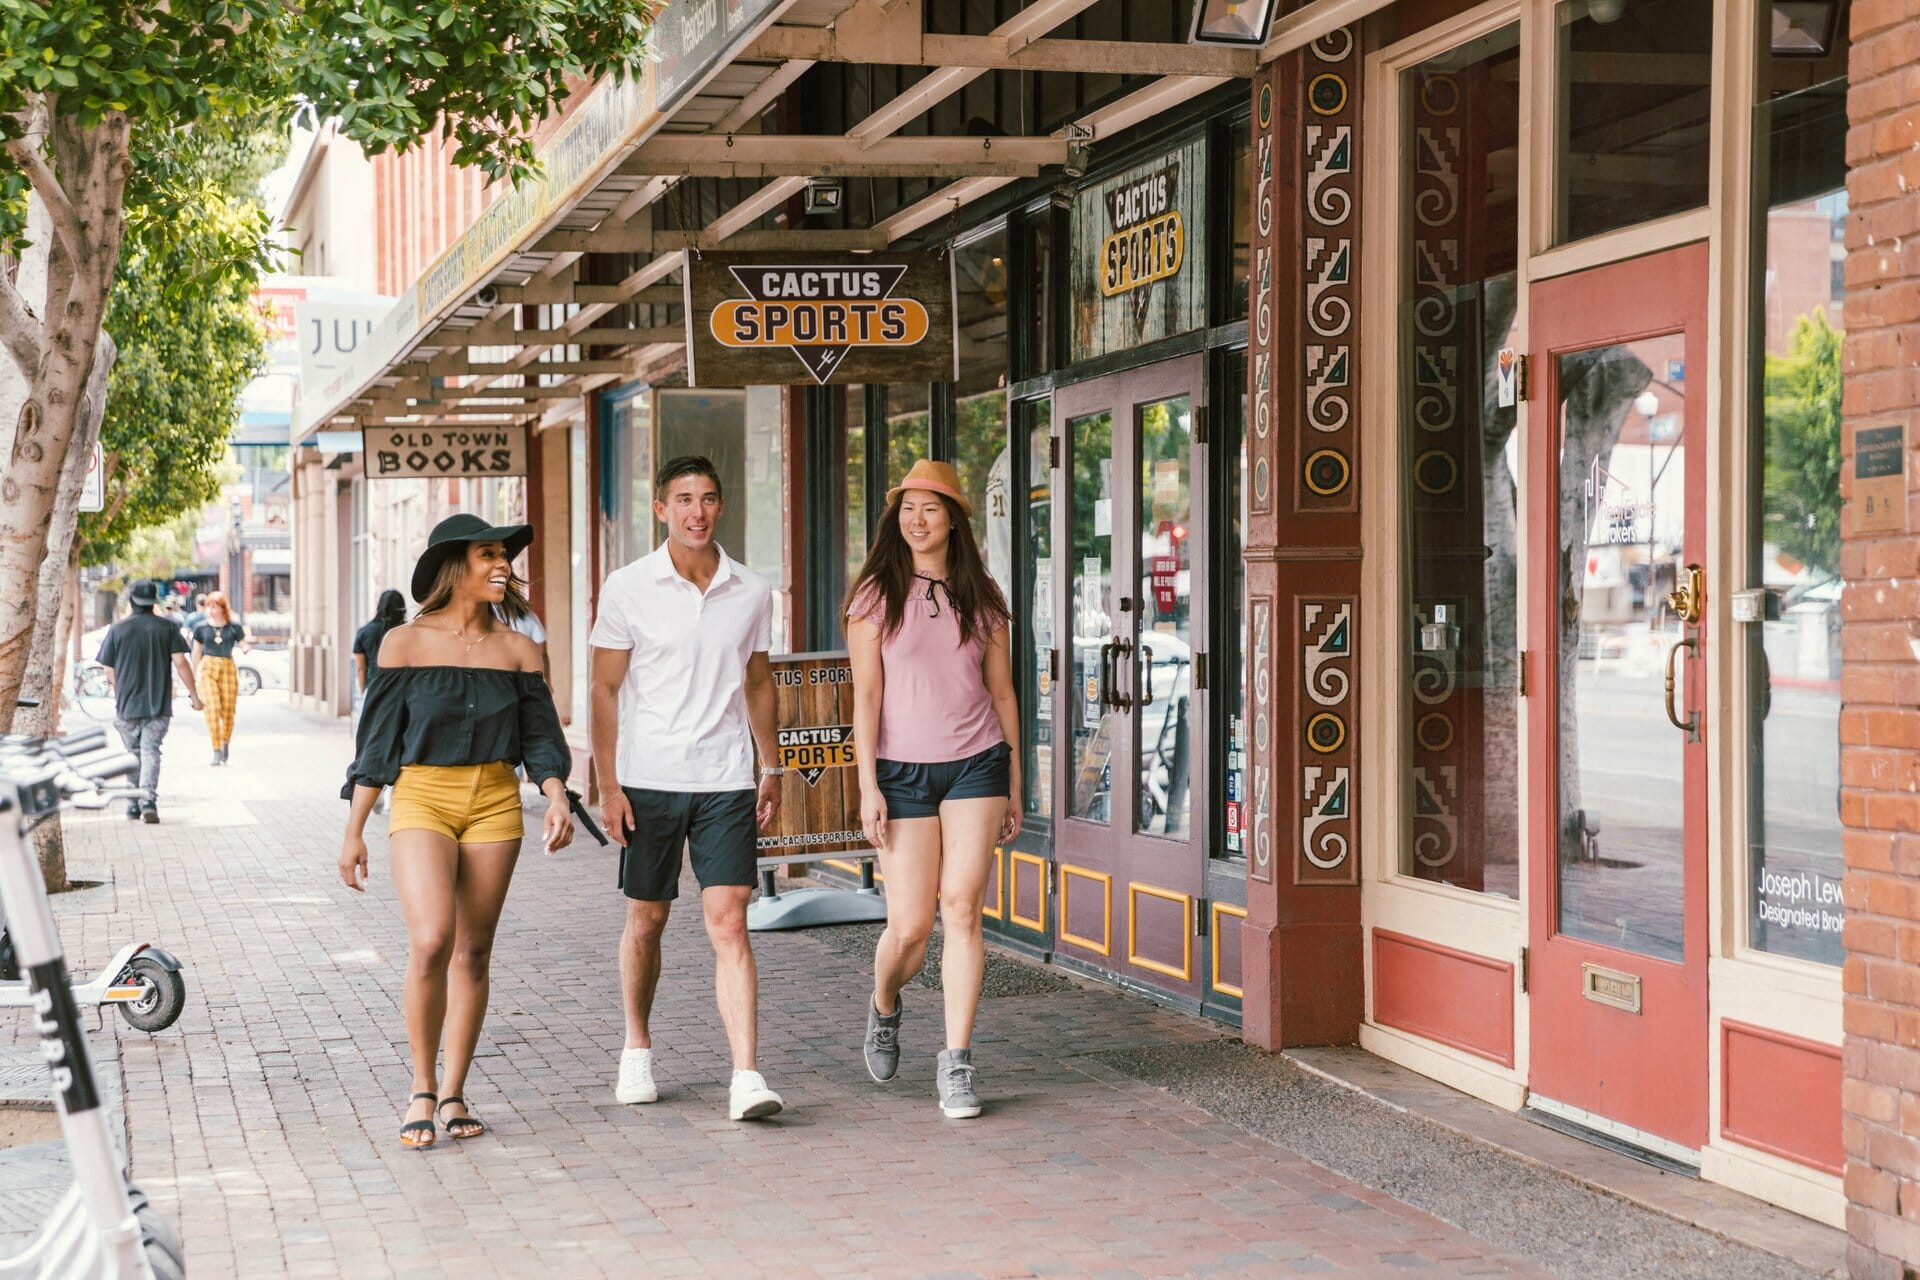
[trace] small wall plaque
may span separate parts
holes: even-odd
[[[1582,993],[1588,1000],[1636,1014],[1641,1012],[1641,980],[1639,976],[1588,963],[1582,963]]]
[[[1862,428],[1855,432],[1853,506],[1853,529],[1860,532],[1904,532],[1907,526],[1907,487],[1904,473],[1905,429],[1902,424],[1880,427]]]

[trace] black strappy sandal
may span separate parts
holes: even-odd
[[[438,1140],[434,1120],[428,1119],[403,1123],[400,1132],[401,1145],[410,1149],[428,1149]],[[416,1092],[409,1098],[409,1103],[423,1098],[438,1102],[437,1094],[429,1092]],[[423,1138],[418,1139],[412,1138],[413,1134],[424,1134]]]
[[[468,1115],[454,1118],[442,1122],[450,1138],[456,1140],[470,1139],[480,1136],[486,1131],[486,1125],[469,1111]],[[457,1103],[466,1108],[467,1104],[461,1095],[450,1095],[438,1102],[436,1112],[452,1103]]]

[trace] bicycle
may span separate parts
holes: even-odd
[[[124,752],[82,759],[84,753],[104,745],[104,732],[95,728],[69,738],[41,740],[12,735],[0,740],[0,914],[10,921],[14,947],[28,987],[52,1081],[52,1091],[75,1180],[24,1252],[0,1260],[0,1280],[172,1280],[185,1274],[181,1251],[170,1230],[127,1174],[118,1157],[45,886],[29,836],[33,827],[87,791],[112,797],[110,783],[137,772],[138,760]]]

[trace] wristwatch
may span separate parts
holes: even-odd
[[[759,771],[760,777],[777,777],[784,776],[788,771],[786,767],[782,766],[761,766]]]

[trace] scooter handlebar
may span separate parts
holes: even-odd
[[[138,775],[141,761],[133,754],[125,752],[117,752],[92,760],[77,762],[72,766],[72,772],[89,783],[98,784]]]

